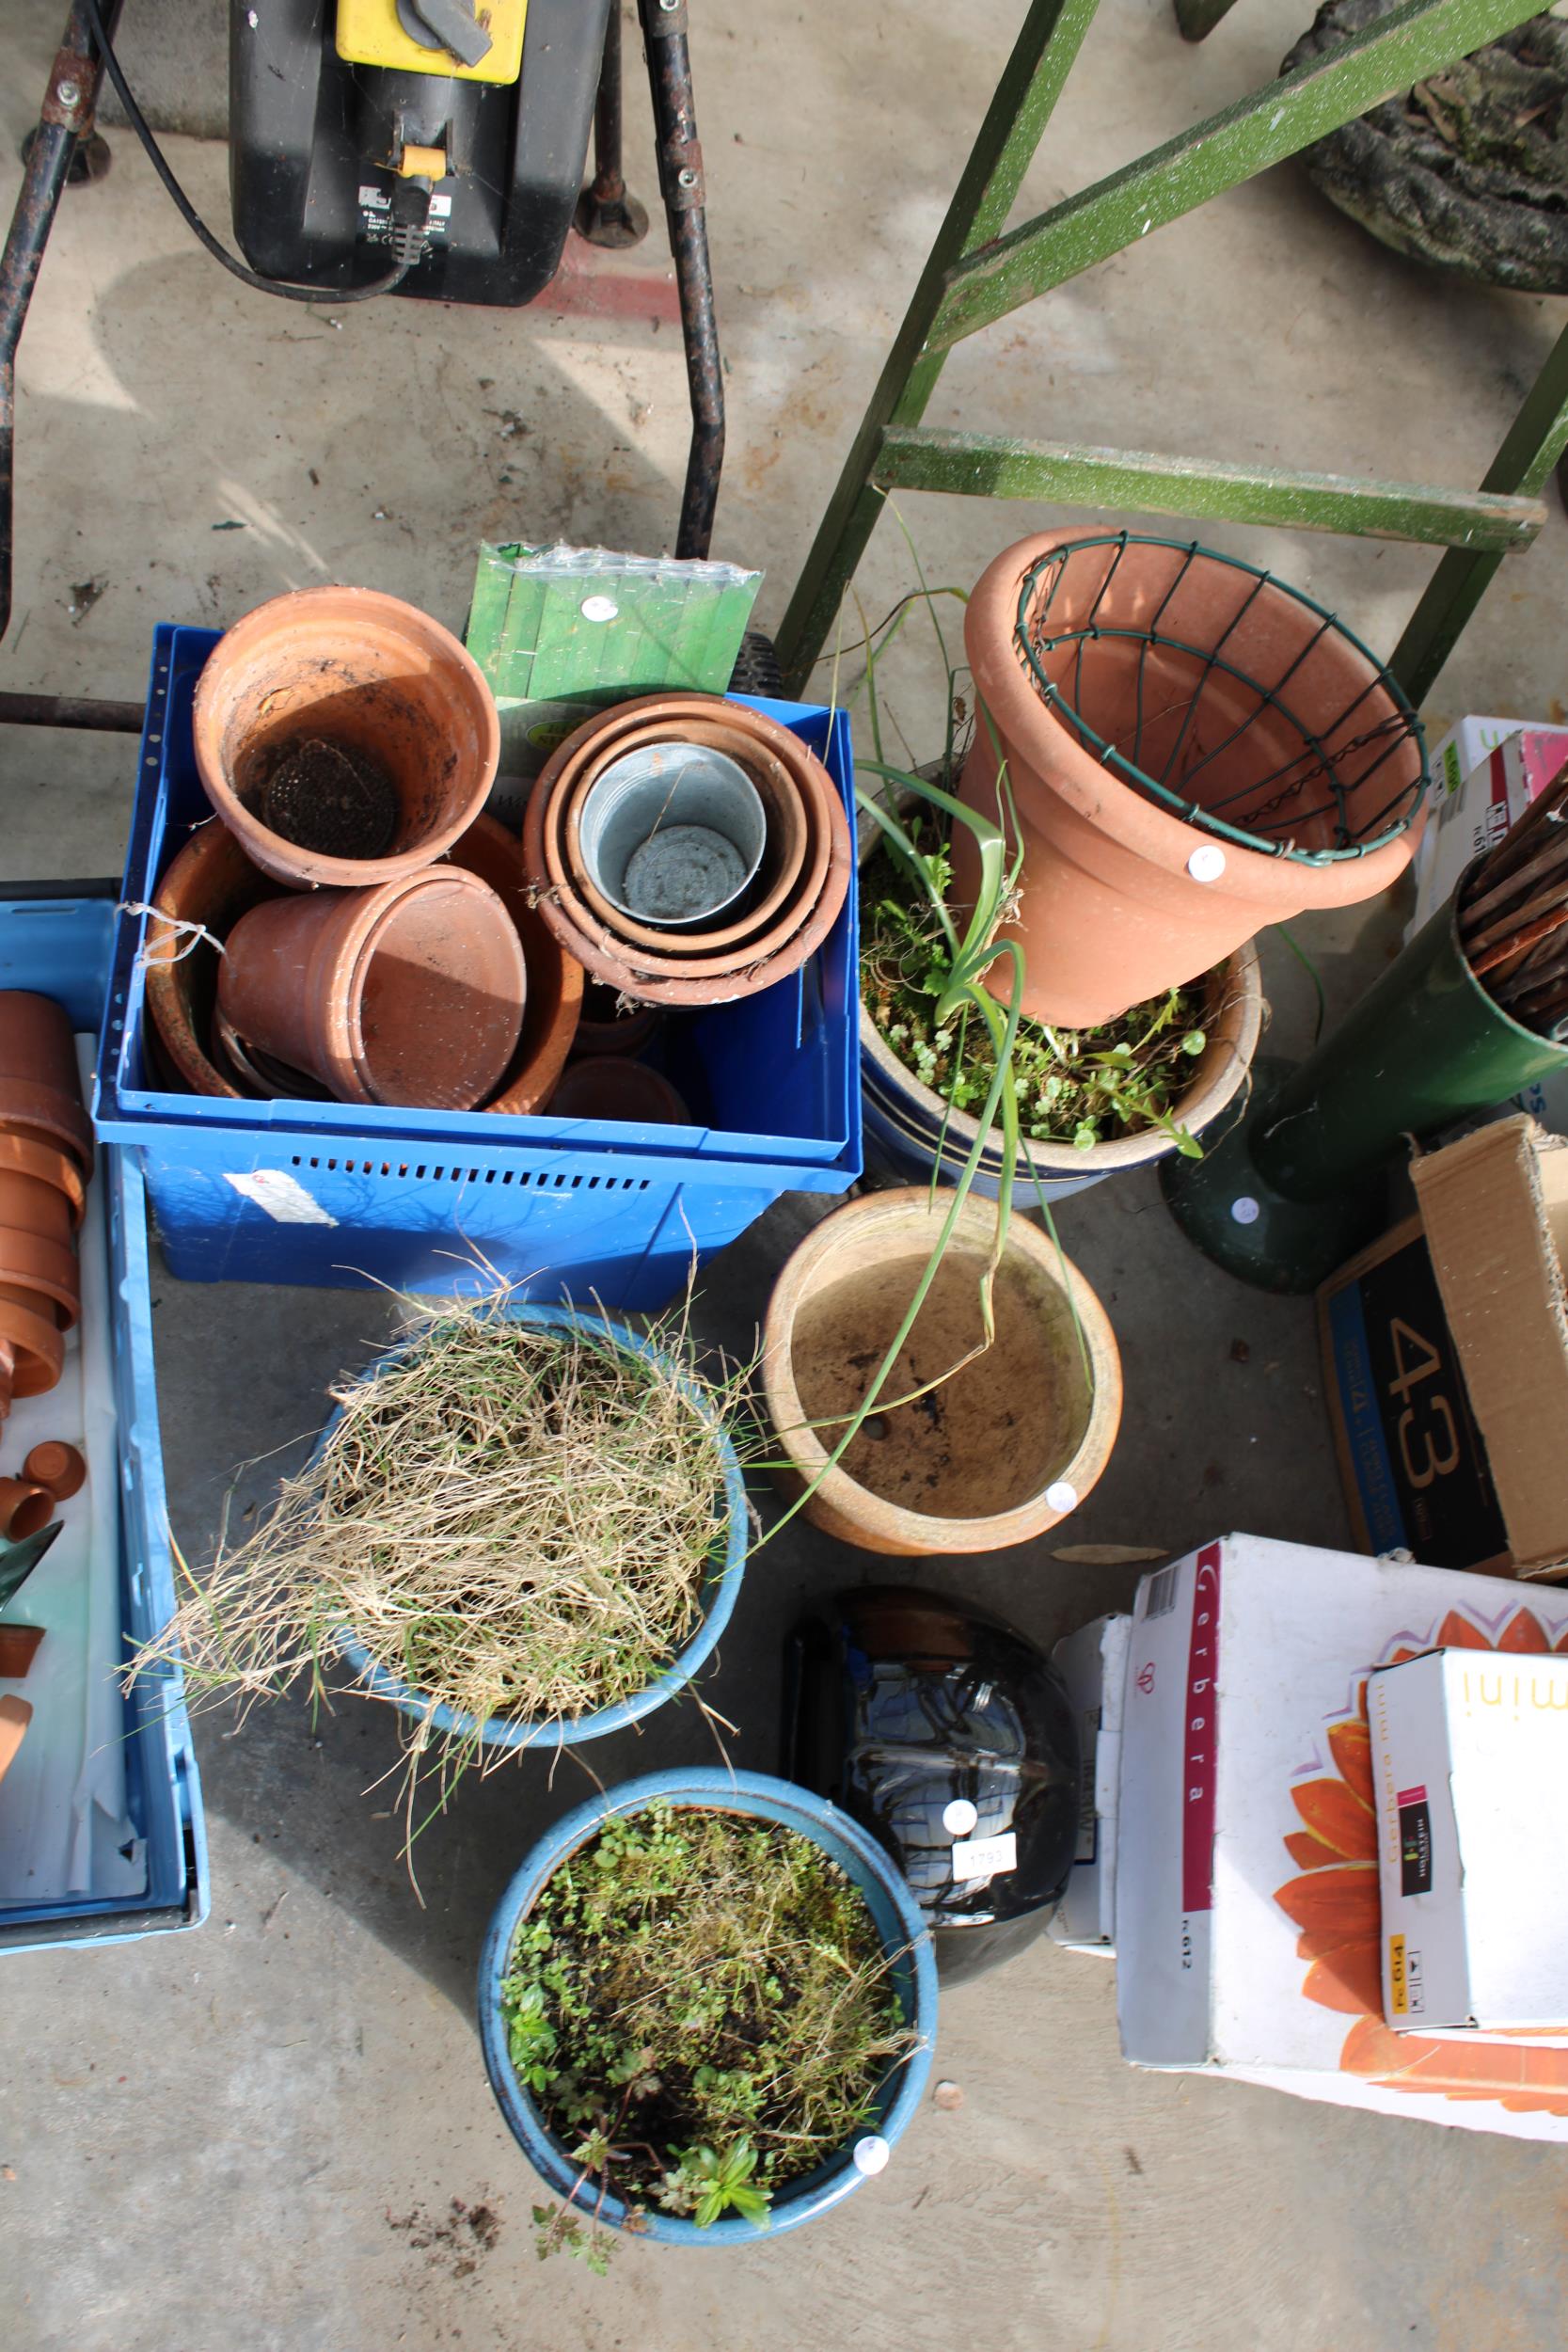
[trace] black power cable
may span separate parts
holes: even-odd
[[[295,284],[259,274],[233,258],[198,215],[171,170],[128,85],[113,47],[98,0],[83,0],[93,39],[128,120],[182,217],[208,252],[243,283],[265,294],[307,303],[332,306],[365,300],[391,292],[404,280],[421,254],[423,220],[404,223],[399,241],[404,255],[391,271],[361,286],[335,290]],[[428,217],[429,191],[415,191],[409,183],[410,197],[422,201],[424,217]]]

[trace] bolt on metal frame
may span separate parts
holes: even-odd
[[[1479,491],[1202,461],[1175,456],[926,428],[922,421],[950,350],[958,342],[1525,22],[1538,8],[1520,0],[1409,0],[1361,32],[1005,234],[1004,226],[1094,15],[1099,0],[1033,0],[829,503],[777,635],[788,691],[803,690],[891,489],[926,490],[1382,537],[1447,548],[1388,665],[1413,705],[1423,701],[1503,558],[1530,545],[1545,519],[1538,494],[1568,441],[1568,328],[1557,342]]]

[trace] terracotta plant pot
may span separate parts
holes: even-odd
[[[69,1249],[74,1229],[74,1217],[71,1195],[46,1180],[12,1172],[0,1164],[0,1232],[10,1231],[25,1233]]]
[[[84,1174],[90,1174],[93,1159],[92,1127],[83,1105],[71,1025],[63,1009],[51,998],[28,992],[0,992],[0,1128],[70,1151]]]
[[[0,1422],[5,1420],[15,1399],[47,1392],[58,1382],[64,1360],[64,1336],[53,1312],[30,1292],[0,1281]]]
[[[57,1502],[69,1500],[81,1490],[87,1480],[87,1466],[84,1456],[76,1447],[63,1441],[41,1441],[28,1454],[24,1465],[23,1474],[24,1481],[48,1489]]]
[[[47,1525],[53,1514],[55,1499],[46,1486],[17,1478],[0,1478],[0,1536],[10,1542],[22,1542]]]
[[[597,979],[641,1002],[696,1006],[725,1002],[756,993],[800,968],[826,937],[847,894],[853,852],[847,818],[832,777],[799,739],[763,716],[716,697],[673,694],[640,698],[602,714],[565,740],[539,776],[525,811],[523,840],[530,876],[551,930]],[[782,764],[808,833],[800,879],[777,904],[771,859],[784,851],[772,843],[763,867],[763,897],[755,912],[709,934],[692,930],[653,946],[629,936],[623,915],[595,911],[583,896],[568,845],[568,816],[586,785],[589,763],[604,764],[627,741],[679,740],[690,723],[709,730],[713,745],[744,765],[764,791],[758,745]]]
[[[691,1125],[690,1112],[674,1088],[658,1073],[636,1061],[610,1056],[592,1057],[567,1068],[547,1105],[551,1118],[614,1120],[650,1124]]]
[[[581,1013],[571,1048],[573,1061],[598,1055],[635,1057],[651,1040],[664,1017],[657,1006],[627,1004],[626,1010],[617,1010],[617,992],[595,980],[588,980],[584,990]]]
[[[978,1122],[922,1083],[892,1051],[863,1003],[860,1012],[860,1053],[866,1154],[905,1183],[928,1181],[933,1168],[942,1184],[957,1184],[978,1134]],[[1257,948],[1248,942],[1204,980],[1204,1025],[1208,1043],[1192,1065],[1192,1084],[1171,1108],[1174,1121],[1199,1136],[1231,1102],[1253,1065],[1266,1009]],[[1025,1138],[1015,1176],[1015,1200],[1026,1209],[1036,1201],[1037,1185],[1048,1199],[1066,1197],[1126,1169],[1164,1159],[1176,1146],[1160,1128],[1150,1127],[1108,1139],[1088,1149]],[[1001,1129],[992,1127],[972,1189],[994,1200],[1005,1157]]]
[[[531,899],[520,844],[493,818],[481,816],[451,851],[451,863],[477,876],[501,899],[514,924],[527,968],[527,989],[520,1037],[499,1089],[483,1106],[493,1113],[519,1116],[536,1113],[548,1099],[572,1050],[578,1031],[586,977],[582,965],[561,946]]]
[[[0,1679],[17,1680],[25,1678],[39,1648],[44,1638],[45,1629],[24,1623],[0,1623]]]
[[[33,1709],[28,1703],[8,1694],[0,1697],[0,1781],[4,1778],[14,1760],[32,1719]]]
[[[86,1189],[81,1168],[71,1153],[26,1133],[0,1129],[0,1184],[16,1177],[49,1186],[66,1201],[69,1231],[78,1230],[85,1211]]]
[[[1086,1497],[1105,1466],[1120,1422],[1121,1378],[1116,1338],[1096,1295],[1041,1232],[1023,1218],[1013,1219],[995,1285],[996,1342],[924,1400],[876,1413],[804,1504],[805,1516],[830,1534],[865,1549],[906,1556],[987,1551],[1028,1541],[1056,1523]],[[791,1497],[816,1482],[840,1430],[860,1406],[937,1240],[949,1205],[917,1186],[865,1197],[826,1217],[787,1260],[768,1303],[762,1371],[769,1415],[787,1461],[777,1481]],[[896,1400],[957,1364],[982,1338],[978,1280],[994,1235],[994,1210],[968,1200],[925,1305],[883,1393]]]
[[[13,1296],[29,1292],[35,1303],[49,1301],[60,1329],[73,1329],[79,1315],[79,1276],[76,1257],[69,1243],[55,1242],[11,1229],[0,1228],[0,1281]]]
[[[229,936],[219,974],[219,1007],[242,1038],[275,1058],[311,1072],[341,1100],[467,1110],[497,1089],[517,1047],[526,991],[526,968],[515,929],[499,897],[473,874],[446,866],[424,868],[372,890],[332,892],[271,900],[242,917]]]
[[[443,855],[479,816],[499,762],[499,727],[492,694],[476,662],[446,628],[400,599],[364,589],[329,586],[292,592],[261,605],[224,635],[201,673],[193,710],[196,754],[202,782],[214,808],[262,871],[295,886],[365,887],[404,877]],[[362,803],[338,809],[343,838],[377,844],[372,854],[337,854],[325,846],[302,847],[267,820],[303,747],[323,745],[321,789],[306,795],[318,818],[328,801],[330,762],[356,761]]]
[[[1005,758],[1024,856],[1020,920],[1003,930],[1025,948],[1024,1011],[1057,1025],[1090,1027],[1216,966],[1265,925],[1375,896],[1402,874],[1412,854],[1423,762],[1419,739],[1370,654],[1310,605],[1244,567],[1159,541],[1058,531],[1012,546],[983,574],[965,612],[965,644],[981,713],[959,796],[984,816],[1004,819],[989,717]],[[1146,777],[1167,778],[1171,789],[1243,831],[1294,822],[1290,840],[1324,860],[1315,864],[1227,838],[1190,823],[1109,766],[1085,728]],[[1086,633],[1038,657],[1065,708],[1048,704],[1018,644],[1021,598],[1035,566],[1055,555],[1048,629]],[[953,903],[971,905],[977,886],[977,855],[967,828],[955,830]],[[1336,856],[1335,789],[1365,852]],[[1154,627],[1187,651],[1149,643]],[[1262,695],[1275,686],[1291,715]]]
[[[189,934],[173,929],[174,921],[198,923],[221,942],[251,908],[286,897],[281,885],[260,872],[225,827],[208,822],[198,829],[168,866],[158,888],[147,932],[146,997],[157,1041],[185,1085],[198,1093],[239,1098],[248,1083],[213,1045],[219,958],[204,942],[178,957]],[[495,819],[482,816],[453,848],[450,863],[475,875],[499,896],[512,919],[529,973],[521,1035],[499,1090],[484,1107],[515,1116],[535,1111],[547,1097],[574,1043],[585,978],[581,965],[563,951],[534,907],[531,907],[521,848]],[[279,1073],[267,1066],[264,1082],[269,1088]]]

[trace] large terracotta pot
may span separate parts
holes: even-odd
[[[221,824],[199,826],[171,863],[159,884],[148,928],[144,983],[157,1041],[184,1085],[198,1093],[240,1099],[242,1090],[211,1052],[219,958],[204,941],[182,955],[191,934],[174,930],[176,922],[198,923],[221,942],[250,909],[284,896],[283,887],[254,867],[234,836]],[[549,1097],[577,1033],[585,976],[531,904],[520,847],[498,821],[482,816],[450,852],[451,864],[476,875],[500,897],[511,916],[529,972],[522,1031],[511,1063],[486,1109],[514,1116],[534,1112]]]
[[[1402,874],[1412,853],[1423,764],[1419,739],[1367,650],[1306,602],[1246,568],[1159,541],[1061,532],[1034,536],[1004,551],[983,575],[966,609],[965,644],[980,712],[959,794],[977,812],[1004,820],[997,755],[1005,757],[1023,854],[1020,918],[1001,934],[1022,942],[1026,969],[1022,1008],[1033,1017],[1074,1027],[1097,1025],[1220,963],[1266,924],[1373,897]],[[1107,746],[1174,790],[1243,831],[1301,812],[1289,838],[1316,854],[1335,849],[1334,791],[1308,738],[1317,738],[1344,803],[1347,830],[1376,847],[1315,864],[1243,845],[1190,823],[1107,767],[1093,743],[1047,703],[1017,643],[1025,577],[1043,560],[1068,548],[1052,592],[1050,631],[1093,631],[1039,658],[1065,704]],[[954,836],[954,904],[973,904],[978,858],[966,827]],[[1282,705],[1265,707],[1259,686],[1277,687]],[[1153,628],[1190,650],[1149,644]]]
[[[448,629],[399,598],[359,588],[325,586],[281,595],[259,607],[225,633],[202,670],[194,704],[195,748],[202,783],[217,812],[261,870],[293,886],[366,887],[408,874],[450,850],[482,809],[497,774],[500,732],[493,697],[478,665]],[[327,854],[300,847],[271,827],[261,812],[274,778],[291,753],[311,740],[337,746],[373,764],[393,789],[390,846],[371,857]]]
[[[1104,1469],[1120,1422],[1121,1375],[1116,1339],[1098,1296],[1043,1232],[1022,1217],[1013,1219],[995,1285],[996,1337],[990,1347],[920,1401],[876,1411],[835,1468],[823,1470],[843,1425],[856,1410],[906,1311],[951,1204],[916,1186],[872,1195],[843,1207],[821,1222],[787,1260],[768,1303],[762,1371],[768,1407],[786,1460],[774,1476],[791,1497],[812,1488],[804,1515],[837,1539],[875,1551],[907,1556],[987,1551],[1022,1543],[1048,1530],[1084,1500]],[[994,1208],[969,1198],[924,1306],[883,1393],[895,1401],[957,1365],[982,1338],[978,1280],[995,1233]]]
[[[570,1065],[558,1085],[548,1105],[551,1118],[631,1122],[649,1125],[691,1123],[690,1112],[679,1093],[660,1073],[634,1060],[612,1056],[590,1056]]]
[[[53,1389],[60,1378],[64,1358],[64,1336],[48,1304],[22,1287],[0,1281],[0,1422],[7,1417],[15,1399],[43,1393]]]
[[[242,917],[229,935],[218,979],[219,1008],[241,1038],[275,1059],[313,1073],[342,1101],[469,1109],[498,1087],[517,1047],[526,986],[526,968],[516,932],[503,902],[477,876],[443,864],[366,891],[327,892],[269,900]]]

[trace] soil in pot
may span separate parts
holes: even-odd
[[[1201,1145],[1172,1115],[1193,1086],[1196,1065],[1207,1046],[1202,981],[1173,989],[1097,1027],[1074,1030],[1022,1017],[1012,1056],[1023,1138],[1087,1150],[1149,1129],[1161,1130],[1187,1156],[1201,1156]],[[870,859],[863,882],[861,974],[863,1001],[884,1042],[913,1077],[972,1118],[981,1114],[995,1073],[995,1057],[983,1024],[966,1013],[941,1028],[934,1018],[938,991],[947,978],[950,951],[930,898],[884,847]],[[944,898],[952,877],[944,834],[918,818],[907,826],[930,872],[933,887]]]
[[[1055,1327],[1036,1286],[1023,1282],[1005,1261],[995,1285],[996,1343],[974,1362],[923,1396],[872,1414],[841,1460],[840,1468],[857,1484],[889,1504],[940,1518],[986,1518],[1017,1508],[1040,1492],[1060,1464],[1075,1454],[1090,1417],[1086,1378],[1063,1378],[1063,1364],[1074,1362],[1070,1315],[1064,1299]],[[795,1327],[792,1358],[795,1381],[806,1417],[829,1445],[860,1405],[906,1311],[920,1262],[911,1260],[909,1287],[893,1279],[885,1263],[847,1269],[835,1283],[803,1302]],[[985,1255],[954,1241],[937,1272],[929,1295],[883,1392],[895,1401],[941,1375],[982,1342],[978,1286]]]
[[[656,2208],[709,2224],[728,2214],[761,2222],[775,2193],[844,2150],[869,2120],[889,2066],[912,2045],[879,1935],[863,1896],[814,1841],[792,1830],[724,1811],[659,1804],[611,1820],[551,1878],[516,1932],[501,1997],[513,2066],[552,2131],[608,2193],[635,2209]],[[542,2249],[581,2240],[581,2224],[565,2209],[543,2225]]]

